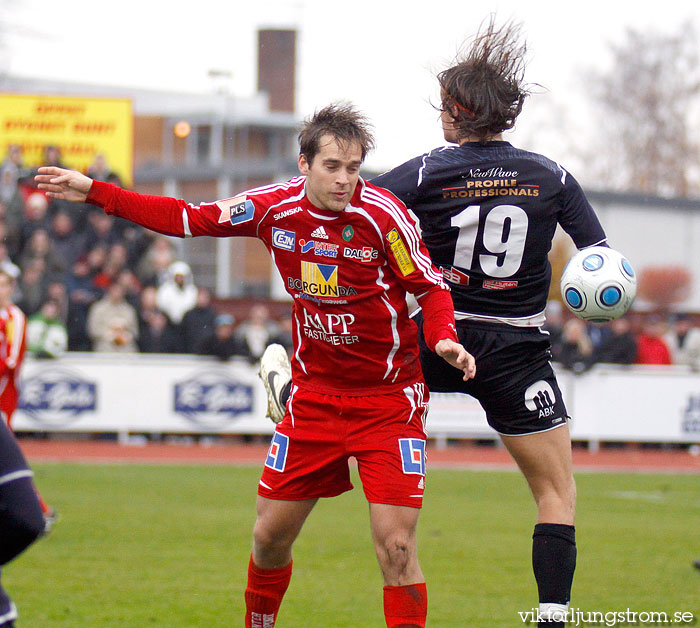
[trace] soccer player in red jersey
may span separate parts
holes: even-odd
[[[19,374],[26,348],[26,317],[23,311],[16,305],[12,301],[16,280],[5,271],[0,270],[0,411],[5,422],[11,428],[11,419],[19,401],[19,390],[18,386]]]
[[[0,269],[0,413],[4,422],[12,431],[12,417],[17,407],[19,399],[19,376],[26,349],[26,315],[12,300],[16,284],[15,278],[5,270]],[[45,532],[49,532],[55,521],[56,515],[54,509],[46,504],[39,495],[39,499],[46,522]]]
[[[426,436],[424,430],[428,396],[420,369],[416,324],[409,319],[405,294],[412,293],[423,308],[426,343],[468,380],[476,374],[473,357],[457,342],[450,292],[434,265],[406,208],[394,195],[361,179],[358,172],[374,141],[365,118],[348,105],[329,105],[306,122],[300,134],[299,176],[286,182],[249,190],[229,199],[195,206],[170,198],[141,195],[56,167],[40,168],[36,180],[50,197],[95,204],[114,214],[160,232],[181,237],[206,235],[258,237],[265,243],[293,300],[294,346],[292,360],[293,384],[283,421],[276,428],[259,485],[253,549],[249,565],[245,625],[249,628],[272,627],[291,576],[293,543],[318,499],[351,490],[347,458],[355,457],[370,511],[372,537],[384,580],[384,610],[387,627],[425,627],[428,596],[417,556],[416,528],[424,490]]]

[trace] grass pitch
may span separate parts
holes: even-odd
[[[21,610],[18,628],[145,628],[218,628],[242,626],[243,598],[260,468],[36,464],[36,481],[46,499],[60,511],[56,530],[3,570],[3,582]],[[692,559],[700,559],[700,477],[689,475],[578,474],[579,504],[577,535],[579,555],[572,606],[587,611],[687,611],[700,621],[700,571],[691,568]],[[531,538],[535,509],[522,477],[515,472],[430,471],[419,533],[419,554],[429,591],[429,627],[439,628],[475,626],[490,628],[523,626],[517,612],[533,609],[538,599],[530,565]],[[367,506],[355,473],[355,490],[337,498],[321,501],[311,515],[295,547],[294,575],[278,619],[278,628],[381,628],[384,624],[381,606],[381,578],[371,545]]]

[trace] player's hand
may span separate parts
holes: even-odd
[[[71,170],[55,167],[39,167],[38,174],[34,177],[39,189],[46,191],[47,197],[63,200],[77,202],[85,202],[92,183],[92,179],[75,170]]]
[[[475,376],[476,372],[476,365],[474,357],[460,344],[450,339],[442,339],[435,345],[435,352],[452,366],[464,372],[463,380],[467,381]]]

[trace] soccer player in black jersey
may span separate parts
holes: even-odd
[[[578,248],[605,244],[606,235],[577,181],[557,163],[541,155],[518,149],[503,139],[502,132],[513,127],[527,94],[523,81],[525,47],[516,24],[497,28],[492,20],[474,39],[462,59],[438,75],[441,92],[441,121],[445,139],[454,146],[437,148],[373,179],[372,183],[390,190],[417,215],[430,256],[451,287],[460,342],[474,355],[478,368],[475,379],[466,382],[423,346],[421,353],[422,367],[430,392],[460,392],[474,396],[484,408],[489,424],[496,430],[525,477],[536,501],[538,516],[533,535],[532,561],[539,592],[541,626],[564,626],[576,561],[574,518],[576,497],[567,411],[552,368],[548,335],[541,330],[552,272],[547,256],[558,223],[572,238]]]

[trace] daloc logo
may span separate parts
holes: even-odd
[[[22,380],[20,398],[18,408],[24,412],[40,424],[56,426],[69,423],[85,412],[94,412],[97,407],[97,388],[95,383],[85,379],[80,375],[63,368],[53,368],[40,371]]]
[[[242,413],[252,412],[253,406],[253,388],[249,385],[242,384],[218,371],[199,373],[191,379],[176,384],[174,390],[174,403],[175,411],[198,425],[206,427],[219,427],[228,423]]]

